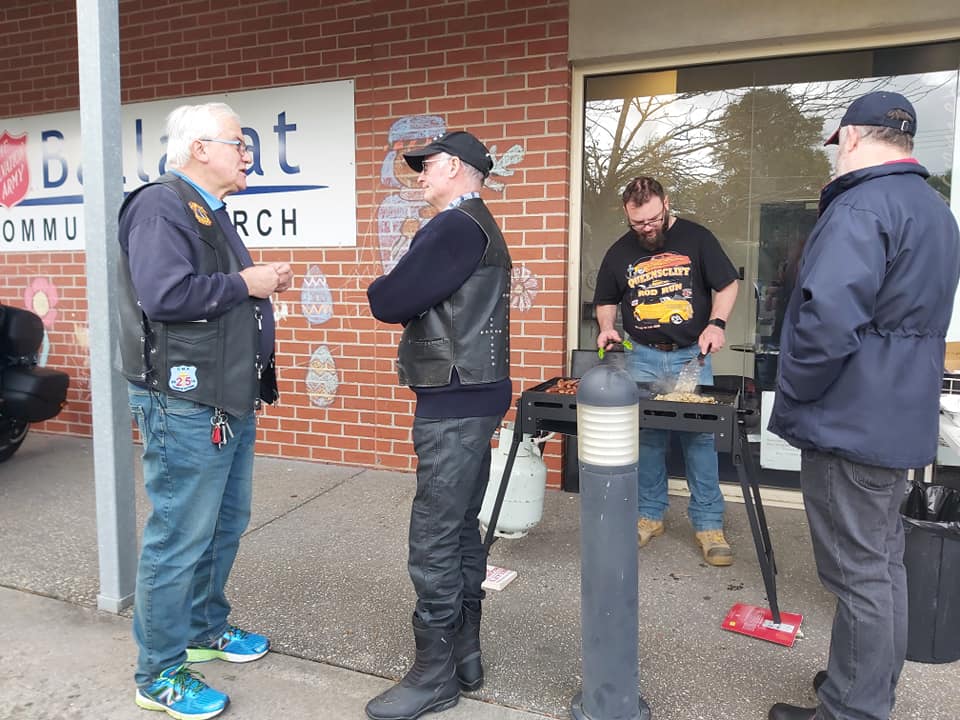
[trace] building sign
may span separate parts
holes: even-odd
[[[121,108],[123,143],[122,151],[125,194],[165,172],[165,123],[168,112],[185,103],[226,102],[238,113],[247,143],[254,147],[246,192],[226,197],[227,207],[243,240],[251,247],[339,247],[356,245],[355,139],[353,81],[332,82],[127,105]],[[5,120],[0,120],[0,252],[84,250],[82,144],[79,111]]]

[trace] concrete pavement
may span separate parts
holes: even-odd
[[[363,718],[364,703],[404,673],[414,657],[409,620],[414,598],[406,570],[406,531],[415,478],[410,474],[258,457],[252,522],[243,542],[228,592],[234,605],[233,622],[271,636],[274,652],[245,667],[216,662],[197,666],[213,684],[233,697],[224,718]],[[128,614],[114,616],[95,610],[98,585],[91,442],[83,439],[32,433],[16,456],[0,466],[0,718],[156,718],[133,705],[133,645]],[[803,511],[767,508],[779,571],[780,608],[804,614],[804,638],[790,649],[722,631],[719,623],[733,602],[766,603],[743,506],[729,503],[727,529],[738,558],[731,568],[706,567],[694,546],[681,498],[673,497],[665,533],[640,552],[640,687],[657,720],[762,720],[772,702],[815,703],[809,680],[825,661],[834,602],[817,583]],[[542,521],[523,539],[497,541],[490,562],[519,571],[519,578],[501,592],[488,592],[482,632],[487,679],[485,687],[439,717],[455,720],[531,720],[538,717],[565,718],[580,684],[579,507],[577,495],[548,491]],[[958,666],[906,663],[893,720],[955,720],[959,717]],[[142,524],[147,506],[139,494],[138,525]]]
[[[130,681],[136,652],[128,619],[32,594],[0,587],[0,713],[0,717],[15,720],[117,720],[166,717],[139,710],[133,703],[134,691]],[[300,720],[319,718],[363,718],[366,701],[391,685],[391,681],[379,677],[278,653],[271,653],[258,661],[240,666],[216,661],[192,666],[201,672],[210,684],[231,696],[231,704],[222,717],[243,720],[270,718]],[[443,716],[451,720],[535,720],[544,716],[465,698]]]

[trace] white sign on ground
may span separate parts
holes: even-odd
[[[760,463],[762,468],[766,468],[799,472],[801,468],[801,452],[767,429],[772,411],[775,393],[771,391],[763,391],[761,395],[761,450]]]

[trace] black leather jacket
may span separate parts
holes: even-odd
[[[149,320],[142,310],[132,281],[129,262],[118,263],[119,285],[121,296],[119,304],[121,371],[128,380],[153,390],[189,399],[201,404],[219,408],[234,416],[243,416],[256,409],[260,400],[273,403],[278,397],[273,355],[264,360],[259,353],[260,309],[251,297],[213,319],[193,322],[162,322]],[[236,256],[202,196],[187,182],[173,174],[167,174],[129,194],[120,210],[121,217],[130,203],[144,188],[154,184],[164,184],[174,190],[183,202],[186,215],[197,230],[197,274],[232,273],[242,270],[241,260]],[[201,222],[187,203],[197,203],[206,210],[210,223]]]

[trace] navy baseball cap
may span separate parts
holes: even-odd
[[[422,172],[424,158],[443,152],[458,158],[480,171],[485,179],[489,175],[493,166],[493,162],[487,148],[471,133],[463,131],[452,131],[436,137],[427,146],[405,153],[404,158],[408,165],[417,172]]]
[[[869,93],[854,100],[847,109],[838,128],[823,145],[839,144],[840,128],[850,125],[887,127],[899,130],[914,137],[917,128],[916,113],[911,103],[903,95],[893,92],[878,91]],[[887,116],[890,111],[900,110],[908,114],[912,120],[898,120]]]

